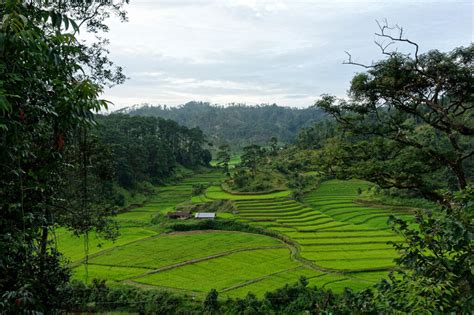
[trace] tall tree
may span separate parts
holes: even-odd
[[[270,154],[274,156],[276,156],[278,153],[278,140],[275,136],[271,137],[269,141],[270,149]]]
[[[191,168],[208,165],[211,158],[209,151],[204,148],[205,139],[203,133],[197,128],[190,129],[180,125],[173,121],[152,117],[131,116],[122,114],[112,114],[104,116],[97,116],[98,125],[93,131],[97,136],[102,145],[110,148],[115,168],[116,180],[122,187],[134,189],[140,182],[147,181],[157,184],[162,182],[173,174],[174,170],[178,164]]]
[[[456,180],[458,189],[466,188],[468,175],[472,175],[465,165],[471,163],[474,155],[474,143],[472,139],[474,132],[474,79],[472,75],[474,52],[474,45],[456,48],[450,52],[445,53],[433,50],[421,55],[417,44],[403,37],[403,28],[380,25],[379,37],[391,40],[388,45],[378,44],[386,58],[371,65],[364,65],[354,62],[350,54],[348,63],[365,67],[367,71],[354,76],[351,84],[349,101],[339,100],[331,96],[324,96],[316,105],[333,116],[343,128],[366,142],[367,152],[374,155],[377,164],[381,166],[391,161],[396,161],[391,165],[398,169],[394,172],[386,172],[379,167],[372,168],[372,172],[365,174],[370,179],[387,186],[416,189],[424,193],[432,192],[430,198],[441,199],[440,195],[435,193],[433,188],[440,187],[433,180],[427,188],[418,179],[426,170],[424,166],[417,171],[411,167],[414,158],[433,172],[442,172],[447,168],[448,178],[451,174]],[[390,44],[398,42],[410,44],[414,49],[414,55],[387,50]]]
[[[58,254],[49,246],[50,232],[69,209],[64,207],[64,196],[65,176],[69,171],[68,151],[79,131],[86,132],[93,122],[93,113],[107,106],[107,102],[98,98],[105,83],[118,84],[124,79],[120,71],[113,71],[102,47],[87,47],[75,38],[81,23],[87,23],[90,30],[99,29],[109,14],[111,6],[120,11],[122,4],[105,3],[95,11],[96,4],[78,3],[7,0],[0,2],[0,15],[2,19],[0,26],[0,144],[0,236],[2,243],[0,250],[0,276],[1,312],[18,312],[22,310],[41,312],[53,312],[61,303],[60,292],[68,277],[68,271],[61,265]],[[82,164],[85,171],[89,164],[85,158]]]
[[[247,146],[243,148],[243,153],[241,157],[241,164],[251,169],[253,177],[255,177],[257,172],[258,160],[263,156],[263,152],[262,148],[258,145],[253,145]]]
[[[227,174],[229,174],[229,164],[231,157],[230,153],[230,149],[229,145],[221,145],[220,147],[219,145],[219,150],[217,153],[217,157],[218,165],[222,165],[224,168],[224,172]]]

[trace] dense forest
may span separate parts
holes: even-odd
[[[474,113],[473,44],[446,52],[435,50],[420,53],[417,44],[404,37],[402,28],[379,24],[378,37],[413,49],[413,54],[403,53],[380,45],[383,58],[369,66],[352,62],[350,54],[347,62],[364,70],[353,77],[346,100],[323,94],[310,109],[291,109],[274,105],[221,107],[195,101],[176,108],[144,106],[125,113],[99,115],[110,103],[100,97],[106,86],[124,83],[123,70],[108,59],[105,39],[92,44],[77,40],[79,30],[95,33],[109,30],[106,21],[112,14],[125,21],[127,17],[123,2],[48,2],[9,0],[0,2],[0,219],[0,314],[43,314],[112,312],[148,314],[408,314],[472,313],[474,309],[474,186]],[[204,210],[217,216],[214,220],[203,220],[193,216]],[[232,166],[232,146],[242,153]],[[132,194],[144,194],[144,198],[131,206]],[[210,167],[211,149],[215,151],[217,167]]]
[[[203,102],[190,102],[176,107],[162,106],[154,106],[146,105],[120,110],[131,115],[149,116],[160,117],[173,120],[189,128],[198,127],[205,133],[209,141],[216,146],[227,144],[235,150],[240,150],[245,146],[253,143],[261,145],[266,144],[273,136],[283,143],[293,142],[301,128],[310,127],[313,123],[322,119],[325,115],[321,110],[315,107],[303,108],[294,108],[271,105],[250,106],[241,104],[230,104],[226,106],[213,105]]]
[[[201,130],[197,128],[190,129],[170,120],[152,117],[134,117],[118,114],[96,117],[97,125],[93,132],[102,144],[103,150],[111,152],[111,160],[109,164],[114,166],[115,179],[119,185],[125,188],[132,188],[138,183],[146,181],[155,184],[161,183],[174,174],[174,169],[178,166],[193,168],[201,166],[208,166],[211,159],[210,152],[204,148],[206,141],[205,137]]]

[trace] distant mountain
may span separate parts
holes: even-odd
[[[239,104],[233,104],[226,106],[212,105],[205,102],[190,102],[177,107],[144,105],[140,106],[135,105],[118,111],[132,115],[160,117],[173,120],[186,127],[199,127],[207,136],[209,141],[216,145],[229,144],[234,148],[240,148],[251,143],[266,144],[273,135],[282,143],[289,143],[293,141],[301,128],[309,127],[324,117],[324,113],[320,109],[313,107],[299,109],[274,105],[263,105],[251,106]]]

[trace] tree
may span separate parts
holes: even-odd
[[[270,142],[269,140],[270,150],[270,154],[274,156],[276,156],[278,153],[278,139],[275,137],[271,137]]]
[[[207,295],[203,303],[203,313],[208,315],[217,314],[219,313],[219,310],[218,293],[216,289],[211,289]]]
[[[258,161],[263,155],[263,152],[261,147],[257,145],[253,145],[247,146],[243,148],[244,153],[242,154],[241,159],[241,164],[244,166],[248,167],[252,170],[252,174],[254,178],[256,176]]]
[[[227,174],[229,174],[229,164],[231,157],[230,153],[230,149],[229,145],[221,145],[220,147],[219,145],[219,150],[217,153],[217,157],[218,165],[222,165],[224,168],[224,172]]]
[[[375,168],[367,177],[386,187],[393,187],[415,189],[432,199],[442,200],[442,196],[436,193],[434,188],[443,188],[434,180],[430,182],[415,180],[425,172],[418,172],[412,168],[406,169],[414,159],[429,167],[429,172],[438,173],[446,172],[456,180],[456,186],[461,189],[467,186],[466,178],[473,173],[465,167],[472,162],[474,154],[474,143],[472,139],[474,132],[474,79],[472,75],[474,52],[474,45],[456,48],[447,54],[434,50],[419,55],[418,44],[403,37],[403,29],[399,27],[393,28],[386,25],[380,25],[379,37],[390,40],[389,44],[385,45],[378,43],[387,58],[368,66],[353,62],[350,54],[348,63],[365,67],[368,71],[356,75],[351,82],[350,101],[340,100],[326,94],[316,105],[333,116],[345,130],[350,132],[371,147],[368,151],[372,154],[378,151],[378,157],[372,158],[380,165],[385,161],[400,161],[391,165],[397,167],[396,172],[384,172],[382,168]],[[414,56],[388,50],[388,45],[398,42],[410,44],[415,50]],[[412,175],[398,178],[393,174]],[[395,36],[390,31],[399,31]]]
[[[474,308],[473,290],[474,286],[474,276],[472,270],[474,263],[473,235],[474,231],[474,187],[468,186],[465,190],[455,193],[448,193],[444,195],[449,206],[443,207],[441,213],[416,214],[417,229],[411,228],[408,223],[400,219],[394,219],[394,229],[404,238],[403,242],[394,243],[401,256],[396,260],[400,268],[398,277],[391,276],[390,281],[381,283],[375,301],[379,308],[391,311],[395,310],[410,313],[445,313],[449,312],[464,313],[470,313]]]
[[[60,306],[62,290],[69,277],[68,269],[62,264],[60,255],[50,245],[50,233],[61,218],[68,218],[67,212],[76,210],[64,207],[64,188],[67,183],[66,176],[70,172],[68,155],[79,133],[86,144],[87,131],[94,122],[93,113],[107,107],[107,101],[98,98],[105,83],[115,84],[124,81],[120,69],[112,70],[103,47],[88,47],[78,41],[75,36],[81,23],[87,23],[90,30],[99,29],[109,14],[108,7],[120,12],[122,4],[105,3],[95,11],[96,4],[77,2],[47,2],[8,0],[0,2],[0,13],[2,20],[0,27],[0,138],[0,236],[2,243],[0,250],[0,289],[2,300],[0,312],[52,312]],[[84,224],[78,232],[95,229],[95,220],[84,219]],[[85,163],[76,166],[85,171],[90,167],[86,156]],[[88,205],[87,196],[83,195],[82,207]]]
[[[131,116],[122,114],[112,114],[97,117],[98,126],[92,131],[99,139],[103,146],[110,148],[117,181],[121,186],[130,189],[136,189],[141,182],[148,181],[155,184],[161,183],[172,175],[178,164],[191,168],[209,165],[210,157],[209,151],[204,148],[205,139],[202,131],[196,128],[190,129],[180,125],[173,121],[152,117]]]
[[[296,139],[296,144],[298,148],[303,149],[319,149],[325,146],[327,140],[335,137],[340,133],[338,129],[338,124],[333,120],[328,119],[317,123],[310,127],[301,130]]]
[[[278,106],[274,104],[265,104],[254,106],[242,104],[229,104],[225,106],[214,105],[204,102],[191,102],[178,106],[158,106],[144,105],[138,108],[131,108],[125,109],[130,115],[159,117],[173,120],[188,127],[198,126],[216,146],[227,144],[234,150],[240,151],[243,147],[254,143],[262,146],[268,144],[268,140],[274,136],[282,143],[288,143],[292,142],[300,129],[304,127],[309,127],[316,121],[320,120],[323,116],[323,111],[316,107],[302,108],[298,109],[294,108]]]

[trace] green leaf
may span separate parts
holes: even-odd
[[[3,113],[7,112],[11,112],[12,111],[12,107],[10,103],[8,101],[4,95],[0,95],[0,111]]]
[[[73,19],[71,19],[69,20],[72,27],[73,27],[74,31],[78,32],[80,31],[79,27]]]
[[[68,30],[69,26],[69,18],[66,16],[64,16],[63,21],[64,19],[64,24],[65,30]]]

